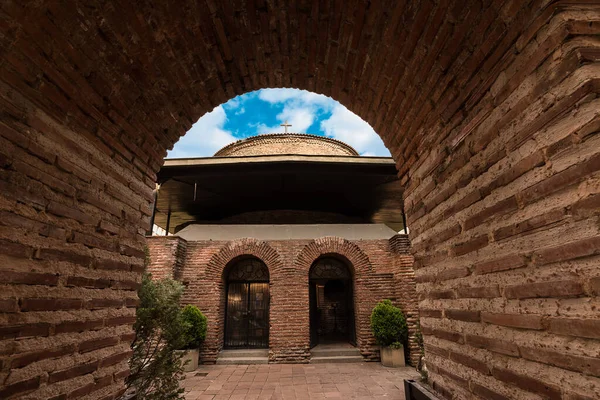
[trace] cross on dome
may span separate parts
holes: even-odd
[[[291,123],[290,125],[286,119],[285,121],[282,125],[281,123],[280,126],[283,126],[285,131],[285,133],[289,133],[288,132],[287,128],[292,126]]]

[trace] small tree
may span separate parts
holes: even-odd
[[[136,322],[134,326],[136,336],[132,346],[133,353],[130,362],[131,373],[127,381],[128,387],[135,387],[138,399],[153,400],[177,400],[184,399],[183,394],[184,390],[178,386],[183,373],[181,359],[182,355],[173,351],[187,346],[186,333],[188,326],[183,319],[179,301],[184,289],[180,283],[170,279],[155,281],[151,280],[150,274],[144,274],[139,292],[140,304],[136,312]]]
[[[185,349],[197,349],[206,338],[207,324],[207,319],[197,307],[193,305],[188,305],[183,308],[182,313],[183,319],[187,325],[186,336],[187,346],[186,344]]]
[[[408,330],[406,320],[401,310],[393,305],[390,300],[382,300],[373,310],[371,316],[371,327],[378,344],[382,346],[398,346],[407,341]]]

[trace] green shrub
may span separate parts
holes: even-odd
[[[185,333],[187,345],[184,347],[187,349],[198,349],[206,337],[207,323],[207,319],[197,307],[193,305],[186,305],[182,311],[182,316],[187,326],[186,333]]]
[[[384,346],[390,346],[393,344],[397,347],[396,343],[405,343],[408,335],[408,330],[406,320],[401,310],[393,305],[390,300],[382,300],[373,310],[371,316],[371,328],[378,344]]]
[[[179,303],[184,288],[181,284],[171,279],[152,281],[150,274],[144,274],[142,284],[138,292],[140,303],[136,311],[136,321],[134,327],[136,336],[131,346],[133,351],[130,361],[130,367],[131,373],[127,380],[127,386],[135,388],[138,399],[151,400],[183,400],[183,389],[178,386],[183,374],[182,354],[175,351],[185,346],[187,325],[184,321]]]

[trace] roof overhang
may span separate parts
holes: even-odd
[[[155,223],[164,228],[169,218],[169,231],[173,233],[188,223],[221,224],[228,218],[244,213],[274,210],[297,210],[334,213],[369,223],[384,223],[396,231],[403,229],[402,204],[402,189],[397,178],[397,173],[394,161],[387,157],[333,156],[305,155],[268,155],[259,156],[191,158],[167,159],[158,176],[159,190]]]

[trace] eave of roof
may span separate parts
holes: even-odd
[[[271,155],[249,156],[223,157],[180,158],[171,158],[165,159],[163,168],[192,166],[217,165],[245,164],[279,162],[286,162],[293,163],[297,162],[316,163],[333,163],[365,165],[379,164],[396,166],[394,160],[390,157],[375,157],[353,156],[321,155],[302,155],[288,154],[286,155]]]

